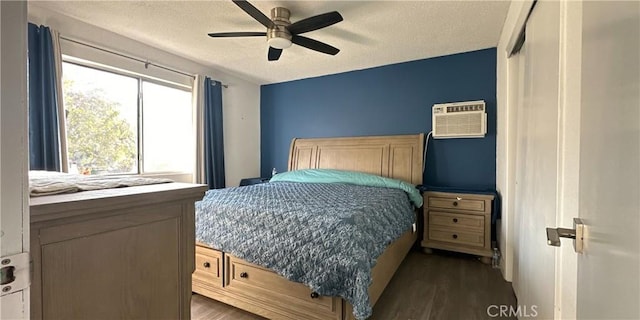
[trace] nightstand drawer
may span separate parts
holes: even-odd
[[[484,232],[485,217],[483,216],[452,213],[450,213],[429,211],[429,225],[436,227],[436,226],[449,227],[459,228],[463,228],[471,230],[478,232]]]
[[[467,210],[481,212],[485,211],[485,200],[468,199],[452,197],[453,198],[435,197],[428,197],[428,206],[431,208],[456,209],[457,210]]]
[[[471,246],[482,247],[484,246],[484,233],[477,233],[468,231],[464,231],[460,229],[454,228],[444,229],[446,228],[441,229],[430,226],[429,229],[429,239],[432,240],[452,243]]]

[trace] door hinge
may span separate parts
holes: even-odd
[[[31,272],[30,271],[30,259],[28,251],[14,255],[1,257],[0,260],[0,296],[2,296],[23,290],[30,285]]]

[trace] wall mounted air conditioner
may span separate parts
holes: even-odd
[[[477,101],[471,101],[441,104],[433,104],[432,113],[433,137],[438,139],[447,138],[483,138],[486,133],[487,119],[485,110],[486,106],[482,99]]]

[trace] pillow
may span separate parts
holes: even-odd
[[[411,184],[400,180],[359,172],[330,169],[304,169],[279,173],[271,178],[270,182],[286,181],[291,182],[322,183],[343,183],[367,186],[393,188],[402,190],[406,192],[411,202],[417,207],[421,207],[423,203],[423,199],[419,191]]]

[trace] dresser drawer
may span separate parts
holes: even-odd
[[[429,230],[429,239],[431,240],[452,243],[463,245],[478,247],[484,247],[484,234],[476,232],[468,231],[461,228],[438,228],[430,225]]]
[[[462,228],[479,232],[484,232],[485,216],[463,214],[440,212],[434,211],[430,211],[428,216],[429,218],[429,225],[445,227]]]
[[[192,276],[192,280],[204,285],[219,287],[222,287],[222,253],[216,250],[199,246],[196,246],[196,256],[195,258],[196,268]]]
[[[454,209],[459,210],[476,211],[476,212],[485,213],[485,200],[467,199],[459,197],[428,197],[428,206],[431,208]]]
[[[341,299],[335,297],[317,296],[312,297],[312,293],[311,289],[300,283],[292,282],[277,274],[267,269],[254,265],[230,255],[225,255],[226,263],[227,268],[225,272],[227,276],[226,278],[225,289],[237,293],[254,300],[258,300],[265,303],[291,309],[302,314],[309,312],[316,314],[325,314],[327,319],[336,319],[341,312]]]

